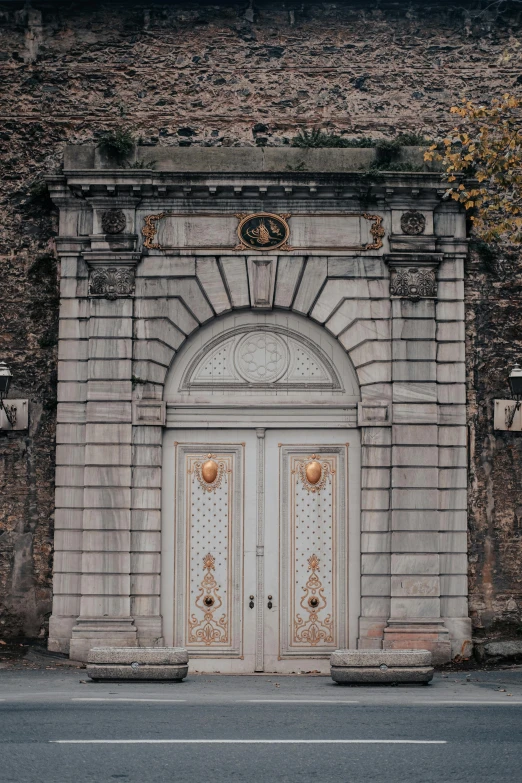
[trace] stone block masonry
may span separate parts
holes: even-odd
[[[99,351],[105,338],[82,331],[88,321],[64,317],[60,326],[71,353],[60,357],[72,376],[61,384],[59,404],[70,405],[72,420],[56,423],[57,319],[56,273],[40,259],[53,255],[58,216],[39,189],[42,174],[59,171],[66,142],[93,143],[103,130],[129,127],[143,142],[141,158],[162,161],[165,146],[240,146],[247,166],[252,145],[285,146],[300,128],[317,126],[354,136],[391,136],[400,131],[420,131],[433,138],[453,126],[447,109],[463,95],[483,101],[508,90],[520,92],[520,11],[436,1],[402,5],[383,3],[377,8],[357,2],[280,4],[256,1],[250,14],[245,3],[123,4],[34,2],[29,10],[23,2],[0,3],[0,151],[3,177],[0,186],[0,260],[3,318],[0,353],[15,373],[12,396],[30,399],[30,430],[0,438],[0,637],[45,635],[51,595],[55,432],[58,465],[71,471],[78,466],[112,465],[122,479],[151,444],[84,442],[82,427],[96,435],[98,421],[80,422],[74,418],[77,373],[89,364],[89,376],[81,387],[108,403]],[[520,357],[519,267],[508,260],[492,268],[473,255],[466,277],[467,389],[470,462],[470,584],[472,617],[479,628],[501,620],[516,626],[522,620],[521,541],[520,529],[522,446],[515,434],[493,434],[490,400],[505,396],[508,363]],[[418,369],[418,378],[393,377],[394,402],[400,405],[465,405],[461,384],[464,322],[454,304],[464,269],[457,274],[442,261],[439,268],[439,318],[411,319],[394,314],[392,322],[408,352],[415,339],[436,341],[437,356]],[[424,490],[439,492],[439,521],[446,535],[440,598],[454,617],[454,578],[465,579],[463,547],[465,516],[456,487],[446,487],[444,469],[458,465],[464,481],[466,443],[453,439],[452,422],[447,422],[442,442],[431,442],[427,406],[421,423],[393,426],[394,434],[403,426],[404,439],[372,449],[369,468],[386,467],[391,447],[408,471],[408,429],[425,426]],[[56,541],[67,537],[69,549],[82,521],[95,530],[95,505],[83,521],[77,507],[56,514]],[[235,294],[234,309],[248,303],[247,275],[230,259],[220,257],[221,275]],[[62,292],[72,309],[71,280],[87,280],[86,262],[61,254]],[[131,523],[113,508],[115,522],[139,535],[142,525],[152,524],[152,511],[131,507]],[[420,525],[417,509],[405,508],[392,522],[395,537]],[[389,555],[375,551],[363,554],[363,566],[389,579]],[[402,504],[415,489],[404,472],[394,492]],[[384,524],[385,510],[365,509],[362,524]],[[134,325],[156,340],[155,323],[144,314]],[[427,471],[436,465],[433,448],[438,452],[440,486],[432,488]],[[288,291],[276,288],[275,307],[288,307]],[[345,261],[330,261],[329,276],[344,275]],[[331,318],[332,331],[348,315],[343,304]],[[116,318],[113,335],[124,342],[131,336]],[[56,592],[74,594],[71,574]],[[389,317],[360,310],[359,321]],[[127,426],[121,409],[110,426]],[[59,554],[54,564],[59,583],[62,563]],[[365,260],[365,275],[373,275],[370,259]],[[85,223],[79,233],[90,234],[94,226]],[[89,490],[93,504],[97,490],[94,482]],[[129,381],[112,378],[112,388]],[[415,382],[416,402],[409,396]]]

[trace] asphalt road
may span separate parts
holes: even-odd
[[[452,781],[516,782],[522,780],[522,671],[437,676],[432,686],[384,688],[336,686],[326,677],[237,677],[193,675],[182,684],[112,683],[96,684],[88,682],[83,670],[0,672],[0,782],[5,783],[104,783],[118,780],[131,783],[207,783],[275,781],[286,783],[366,783],[385,780],[389,783],[448,783]]]

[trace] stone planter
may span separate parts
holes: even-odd
[[[431,664],[431,653],[426,650],[348,650],[336,650],[331,657],[331,678],[338,683],[372,683],[376,684],[389,683],[429,683],[433,677],[434,670]]]
[[[188,675],[188,653],[186,649],[173,647],[143,648],[120,648],[98,647],[90,649],[87,667],[87,675],[94,680],[182,680]]]

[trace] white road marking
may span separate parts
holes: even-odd
[[[257,703],[262,704],[262,703],[301,704],[359,704],[359,701],[337,700],[328,700],[324,699],[316,700],[294,699],[245,699],[241,700],[235,700],[239,703]]]
[[[507,699],[502,701],[498,700],[440,700],[426,701],[410,702],[403,705],[400,703],[391,704],[388,706],[436,706],[440,705],[447,706],[460,706],[464,705],[489,706],[496,706],[500,705],[505,706],[522,706],[522,701],[514,701]]]
[[[71,698],[72,702],[144,702],[171,703],[179,703],[186,702],[186,700],[176,699],[143,698],[121,698],[123,697],[113,698],[84,697],[82,698]]]
[[[395,740],[373,739],[342,739],[338,740],[332,739],[291,739],[287,740],[275,739],[168,739],[163,740],[153,739],[129,740],[122,739],[118,740],[50,740],[49,743],[60,744],[248,744],[366,744],[421,744],[434,745],[447,744],[446,740]]]

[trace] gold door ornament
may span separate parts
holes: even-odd
[[[328,461],[321,462],[319,455],[313,454],[303,462],[297,461],[293,472],[302,483],[308,492],[316,493],[321,491],[331,479],[331,475],[335,473]]]
[[[303,588],[305,592],[300,601],[300,606],[309,615],[305,620],[300,613],[296,614],[294,625],[294,641],[298,643],[307,643],[315,648],[321,641],[327,644],[333,643],[333,621],[330,612],[323,620],[318,616],[322,611],[327,609],[327,601],[322,583],[317,574],[319,567],[319,558],[313,553],[308,560],[308,571],[312,572]]]
[[[263,251],[277,249],[288,251],[293,249],[287,243],[290,233],[290,228],[287,221],[292,216],[288,213],[283,214],[265,213],[261,212],[253,214],[239,213],[235,215],[240,221],[236,232],[240,241],[234,250],[250,250]]]
[[[228,625],[226,613],[222,614],[219,618],[214,618],[214,613],[221,608],[223,602],[219,592],[219,586],[212,572],[215,570],[215,559],[212,554],[208,553],[203,560],[203,565],[206,572],[200,585],[200,590],[195,601],[196,607],[203,612],[203,618],[199,620],[193,612],[189,620],[189,642],[196,643],[202,643],[208,646],[218,643],[225,645],[228,641]]]
[[[226,466],[225,462],[217,458],[215,454],[209,453],[204,457],[199,458],[193,465],[193,472],[194,476],[198,481],[203,490],[208,492],[212,492],[218,489],[221,485],[223,478],[227,481],[227,474],[232,472]],[[189,473],[192,472],[189,468]]]

